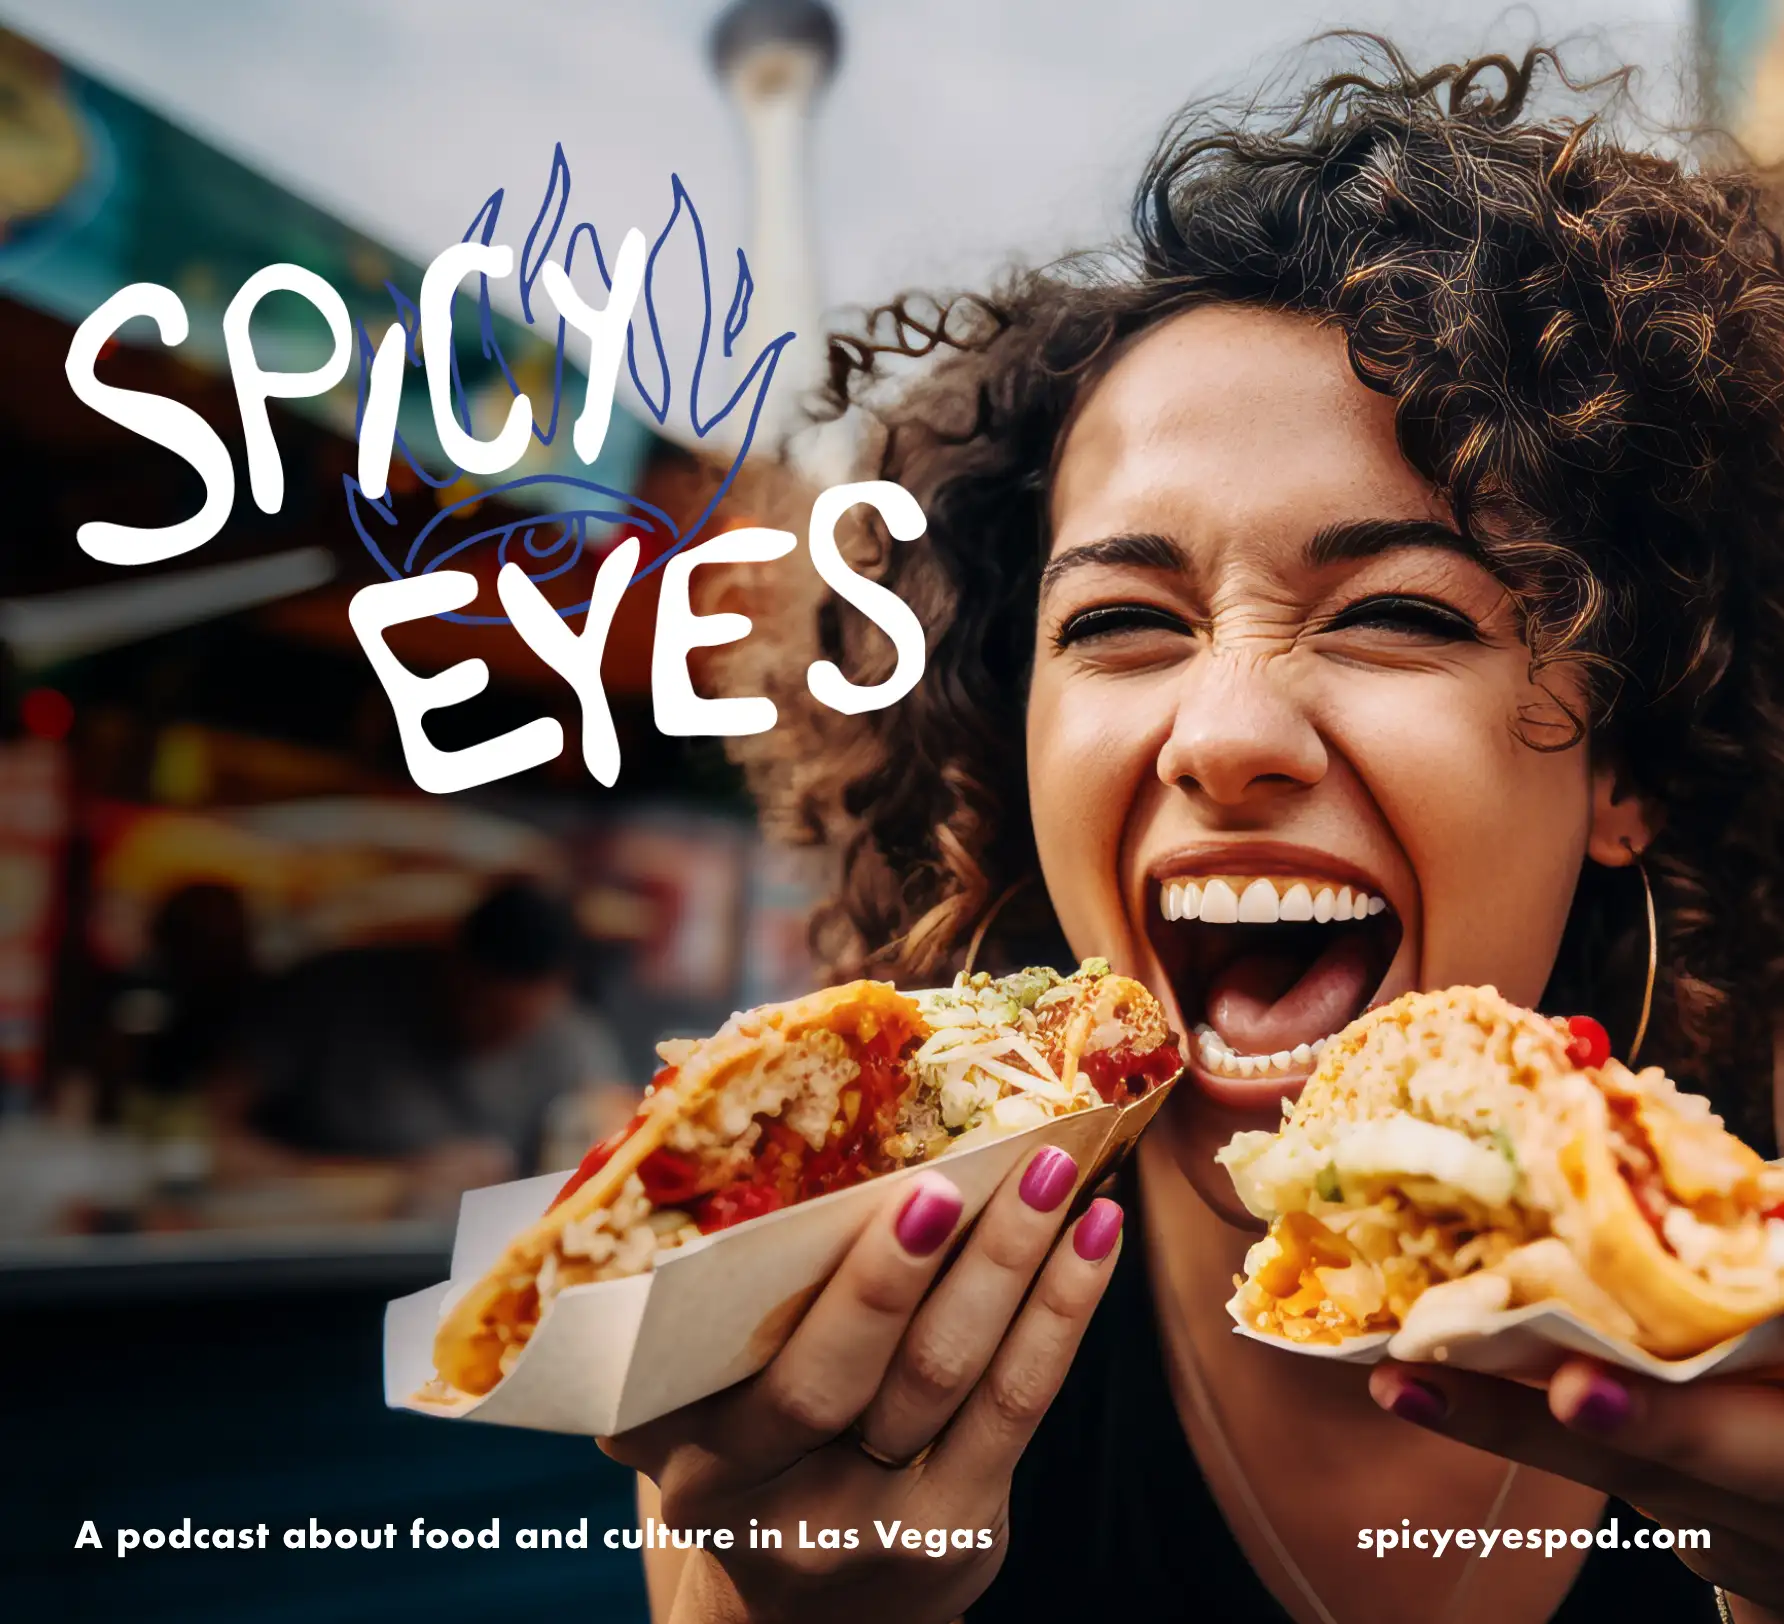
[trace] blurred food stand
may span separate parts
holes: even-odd
[[[21,1613],[72,1619],[455,1618],[572,1598],[610,1617],[641,1615],[636,1564],[586,1553],[480,1563],[399,1553],[374,1565],[271,1555],[257,1565],[87,1564],[69,1550],[69,1518],[127,1525],[181,1515],[345,1522],[624,1519],[630,1479],[581,1440],[434,1425],[384,1411],[376,1371],[382,1302],[444,1273],[459,1189],[567,1164],[630,1114],[665,1033],[710,1028],[740,1003],[797,989],[809,976],[800,929],[811,876],[762,844],[718,744],[658,737],[648,694],[657,575],[630,590],[609,637],[604,674],[625,764],[616,790],[599,789],[573,749],[552,765],[470,795],[434,800],[410,784],[388,702],[347,624],[348,597],[380,574],[343,497],[354,464],[355,387],[272,407],[287,491],[275,516],[242,499],[224,532],[194,555],[126,572],[94,562],[74,541],[81,522],[168,525],[197,508],[198,480],[183,460],[81,406],[62,372],[75,323],[128,281],[176,288],[191,317],[190,341],[173,350],[129,324],[98,362],[102,380],[180,400],[214,426],[243,467],[239,416],[220,341],[222,307],[253,270],[286,259],[323,274],[374,333],[418,290],[421,269],[26,41],[0,31],[0,447],[10,500],[0,575],[0,1307],[29,1317],[35,1354],[11,1345],[4,1380],[32,1397],[9,1441],[40,1473],[26,1512],[0,1532],[0,1586]],[[480,657],[492,678],[478,698],[428,722],[448,750],[546,714],[579,735],[575,695],[505,626],[422,622],[392,632],[395,653],[419,672]],[[388,507],[402,535],[430,533],[441,549],[529,515],[453,475],[407,395]],[[711,494],[709,471],[618,409],[595,473],[641,505],[686,518]],[[552,345],[495,315],[501,355],[460,340],[462,384],[478,405],[505,401],[503,364],[531,391],[551,389]],[[326,339],[314,312],[270,298],[254,322],[265,363],[301,369]],[[569,436],[518,470],[550,472]],[[587,574],[619,531],[588,538]],[[490,585],[494,549],[464,561]]]
[[[130,324],[100,360],[106,381],[179,399],[216,427],[241,463],[240,427],[221,340],[222,307],[253,270],[290,260],[326,276],[371,333],[421,281],[418,267],[19,37],[0,32],[0,340],[12,361],[0,383],[0,445],[14,497],[0,586],[0,1298],[226,1278],[420,1278],[438,1269],[450,1215],[437,1182],[418,1200],[413,1161],[341,1147],[292,1146],[289,1160],[234,1156],[229,1124],[259,1120],[244,1062],[276,988],[338,961],[340,985],[431,951],[444,963],[481,899],[519,879],[561,899],[577,927],[569,976],[574,1011],[601,1039],[514,1165],[564,1166],[628,1112],[664,1034],[711,1025],[739,1004],[795,990],[810,974],[801,934],[814,876],[758,840],[737,782],[715,742],[662,740],[652,729],[647,681],[656,576],[626,595],[603,671],[626,764],[617,790],[596,787],[575,754],[480,794],[433,801],[409,784],[389,707],[347,624],[346,600],[379,570],[350,524],[342,483],[354,464],[355,372],[329,395],[273,407],[288,491],[275,516],[241,501],[225,532],[196,555],[127,573],[93,562],[74,543],[87,518],[156,526],[191,512],[199,493],[190,467],[75,402],[61,370],[75,323],[126,282],[154,280],[177,290],[191,315],[190,340],[174,351]],[[392,647],[416,670],[482,657],[493,679],[483,695],[428,724],[445,749],[546,713],[577,729],[574,695],[505,627],[423,623],[393,632]],[[399,427],[414,456],[393,466],[391,505],[405,527],[432,523],[443,544],[501,519],[511,495],[482,496],[444,464],[411,389]],[[618,409],[594,474],[662,511],[687,513],[712,486],[696,459]],[[553,348],[524,325],[493,315],[500,350],[460,343],[464,391],[474,401],[506,388],[500,372],[550,388]],[[254,339],[266,365],[310,366],[327,337],[315,313],[268,300]],[[532,450],[520,473],[558,466],[568,438]]]

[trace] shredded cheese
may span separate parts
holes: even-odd
[[[1023,978],[959,977],[952,987],[918,995],[931,1031],[913,1058],[939,1099],[944,1123],[952,1129],[971,1129],[986,1121],[1003,1122],[1013,1117],[1009,1106],[1021,1099],[1028,1108],[1014,1115],[1041,1120],[1073,1105],[1075,1094],[1030,1034],[1038,1031],[1032,1011],[1053,992],[1074,998],[1080,989],[1049,972],[1030,972]]]

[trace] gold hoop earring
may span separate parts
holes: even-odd
[[[1657,913],[1652,885],[1641,854],[1626,841],[1625,846],[1643,884],[1648,940],[1648,952],[1646,976],[1639,1019],[1629,1053],[1628,1064],[1633,1068],[1638,1057],[1648,1029],[1657,977],[1658,959],[1658,932]]]

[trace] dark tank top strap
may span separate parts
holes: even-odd
[[[1012,1485],[1009,1550],[999,1576],[967,1614],[967,1624],[1041,1624],[1098,1619],[1290,1624],[1290,1618],[1252,1570],[1208,1489],[1183,1433],[1165,1373],[1146,1267],[1143,1226],[1131,1221],[1109,1290],[1093,1319],[1063,1388],[1017,1468]],[[1645,1522],[1630,1506],[1612,1501],[1603,1526],[1615,1519],[1619,1549],[1595,1548],[1551,1624],[1717,1624],[1712,1590],[1668,1552],[1619,1548]],[[1121,1172],[1114,1192],[1131,1216],[1138,1212],[1132,1163]]]

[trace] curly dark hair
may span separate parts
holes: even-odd
[[[926,536],[903,545],[864,525],[852,560],[908,601],[929,630],[930,662],[920,687],[894,708],[847,719],[812,706],[786,639],[802,639],[866,680],[888,669],[884,637],[832,600],[796,599],[737,676],[778,700],[784,725],[739,750],[766,815],[781,833],[839,848],[840,887],[813,927],[829,965],[929,979],[951,966],[1007,893],[997,935],[1047,924],[1026,802],[1023,714],[1048,529],[1049,470],[1070,409],[1123,341],[1193,304],[1216,301],[1303,313],[1342,330],[1356,377],[1394,400],[1399,446],[1519,605],[1535,675],[1563,660],[1583,667],[1586,710],[1562,726],[1526,717],[1530,747],[1623,746],[1629,777],[1665,820],[1646,857],[1660,909],[1661,964],[1646,1054],[1714,1097],[1758,1143],[1768,1141],[1774,1012],[1784,991],[1784,547],[1784,258],[1763,179],[1734,154],[1664,156],[1619,141],[1604,114],[1622,101],[1626,76],[1579,84],[1547,49],[1415,73],[1391,45],[1366,39],[1356,69],[1324,79],[1287,110],[1191,108],[1168,131],[1136,194],[1131,244],[1009,277],[993,296],[896,300],[830,343],[832,409],[868,408],[877,474],[911,489],[929,517]],[[1640,886],[1631,874],[1586,866],[1549,1002],[1632,1026],[1648,951]],[[913,383],[886,378],[888,357],[925,357]],[[1537,117],[1538,94],[1561,99],[1561,116]]]

